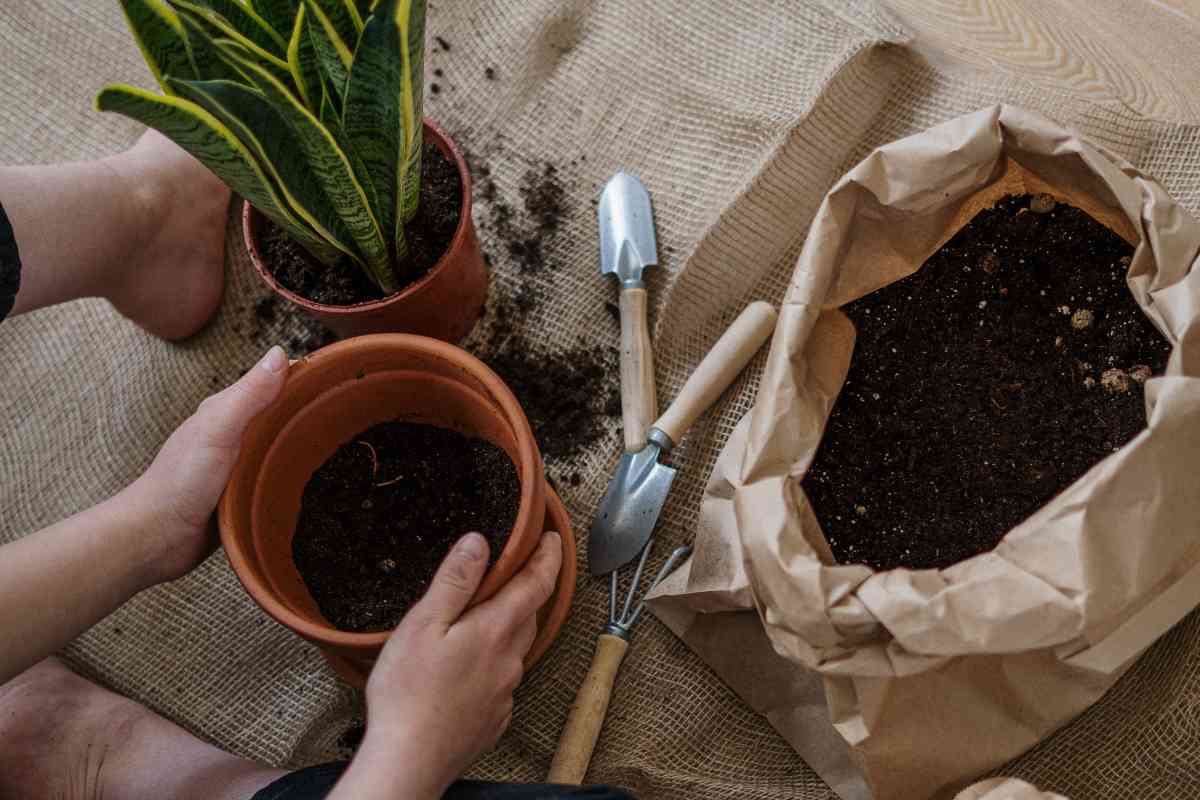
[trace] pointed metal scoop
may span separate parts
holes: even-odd
[[[598,207],[600,238],[600,270],[602,274],[616,274],[624,288],[641,288],[643,268],[657,264],[657,249],[650,195],[644,185],[635,177],[620,170],[607,183],[601,195]]]

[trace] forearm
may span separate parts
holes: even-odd
[[[423,751],[416,736],[390,736],[377,732],[369,732],[350,766],[327,800],[439,800],[454,776],[447,778],[431,753]]]
[[[0,548],[0,664],[0,685],[59,649],[153,582],[153,557],[146,544],[154,539],[146,533],[146,520],[124,493],[49,527]]]

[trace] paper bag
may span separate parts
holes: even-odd
[[[1200,270],[1191,269],[1200,249],[1200,227],[1161,187],[1129,165],[1042,117],[1005,105],[968,115],[878,149],[833,186],[817,212],[783,306],[755,407],[729,438],[706,490],[694,557],[656,593],[652,609],[782,734],[845,799],[902,800],[946,797],[1035,744],[1099,699],[1138,654],[1200,602]],[[1148,428],[1007,534],[996,549],[942,570],[873,572],[868,566],[837,566],[800,485],[850,364],[854,328],[838,307],[912,273],[980,210],[1008,193],[1047,192],[1084,210],[1137,246],[1128,273],[1129,291],[1173,347],[1166,373],[1146,384]]]

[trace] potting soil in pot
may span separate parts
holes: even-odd
[[[520,499],[518,471],[506,452],[494,444],[444,428],[399,421],[378,424],[343,444],[310,478],[303,493],[300,513],[292,546],[295,565],[323,615],[339,629],[356,632],[384,630],[394,627],[412,604],[421,598],[442,559],[464,533],[480,532],[488,539],[492,561],[498,556],[516,520]]]
[[[405,227],[409,253],[395,268],[400,290],[424,277],[447,250],[458,226],[462,201],[462,185],[457,165],[446,158],[434,143],[426,143],[422,155],[422,183],[418,211]],[[330,267],[318,262],[297,243],[267,219],[263,217],[260,240],[265,265],[285,288],[309,300],[330,305],[349,305],[381,299],[385,296],[367,277],[363,270],[344,260]]]
[[[945,567],[995,547],[1004,534],[1145,427],[1144,381],[1165,368],[1171,347],[1139,309],[1125,282],[1133,247],[1080,210],[1043,195],[1010,196],[978,215],[913,274],[843,307],[858,332],[849,372],[803,485],[838,563],[864,563],[876,569]]]

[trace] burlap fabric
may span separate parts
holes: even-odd
[[[548,253],[555,267],[523,279],[493,241],[493,298],[506,296],[523,280],[537,280],[551,299],[527,323],[531,337],[550,349],[580,337],[601,347],[616,344],[617,330],[602,307],[613,291],[597,277],[593,196],[618,166],[640,174],[654,193],[664,267],[649,277],[660,397],[670,399],[710,344],[749,298],[781,299],[812,214],[833,181],[877,145],[1000,100],[1045,113],[1080,130],[1155,177],[1194,214],[1200,207],[1197,128],[1142,119],[1121,106],[1094,106],[1015,79],[936,72],[904,46],[904,34],[866,2],[800,2],[458,0],[430,5],[430,30],[451,44],[450,52],[430,51],[428,68],[446,73],[425,110],[475,151],[502,144],[488,159],[501,194],[518,202],[517,185],[531,162],[554,162],[570,185],[571,212]],[[0,329],[4,384],[0,396],[0,542],[13,539],[108,496],[139,473],[168,434],[213,388],[234,378],[263,348],[246,330],[246,307],[263,294],[239,248],[237,225],[231,227],[227,299],[212,327],[183,346],[154,341],[94,300],[6,322]],[[186,579],[142,595],[69,648],[72,661],[93,676],[232,751],[277,764],[305,764],[325,757],[355,711],[356,698],[333,679],[314,650],[272,622],[247,598],[219,553]],[[827,788],[792,751],[656,621],[637,631],[589,777],[631,787],[644,798],[832,798]],[[91,111],[94,90],[109,79],[149,83],[114,1],[14,0],[0,13],[0,160],[7,164],[92,157],[125,147],[138,135],[136,125]],[[1004,771],[1076,799],[1192,797],[1200,779],[1200,619],[1193,615],[1154,647],[1096,707]],[[522,780],[542,778],[606,610],[604,587],[582,577],[572,618],[558,643],[519,691],[515,723],[497,750],[474,767],[475,775]],[[749,409],[761,360],[715,412],[696,426],[674,459],[683,467],[659,529],[660,540],[673,545],[689,538],[709,469],[732,426]],[[576,525],[585,531],[618,450],[615,438],[580,459],[581,485],[563,489]],[[286,340],[291,322],[278,319],[269,334]]]

